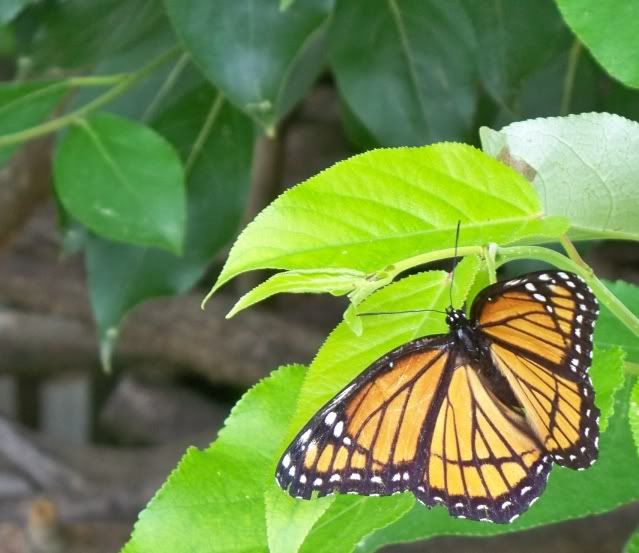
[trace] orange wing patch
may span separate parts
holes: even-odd
[[[409,489],[418,452],[420,433],[440,385],[449,355],[443,347],[416,348],[407,351],[401,348],[384,357],[322,409],[300,433],[282,457],[277,472],[278,482],[294,496],[308,498],[315,490],[320,496],[337,491],[363,493],[370,495],[388,495],[397,491]]]
[[[550,465],[540,444],[527,428],[522,417],[502,403],[487,389],[472,365],[462,365],[454,370],[446,395],[438,411],[422,477],[422,486],[418,487],[416,494],[418,499],[428,505],[446,504],[454,516],[507,523],[517,517],[543,490]]]
[[[599,311],[595,297],[585,283],[575,275],[558,271],[535,274],[503,284],[504,293],[491,298],[491,287],[485,290],[480,312],[476,314],[482,331],[491,341],[490,350],[495,367],[505,378],[525,414],[526,420],[540,441],[556,462],[567,467],[579,469],[590,466],[597,458],[599,412],[594,403],[594,391],[587,373],[591,363],[593,326]]]

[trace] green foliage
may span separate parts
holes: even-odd
[[[629,86],[639,87],[639,69],[636,63],[639,47],[638,33],[639,29],[639,8],[635,2],[620,2],[613,0],[556,0],[564,18],[580,40],[585,44],[600,64],[614,77]]]
[[[262,551],[267,549],[267,532],[265,514],[264,492],[273,482],[274,461],[287,428],[287,422],[295,407],[295,393],[302,381],[304,372],[301,366],[290,366],[281,369],[254,387],[235,406],[216,442],[204,451],[193,448],[189,449],[177,467],[143,513],[134,530],[131,540],[124,549],[124,553],[205,551],[209,552]]]
[[[633,437],[637,449],[637,453],[639,456],[639,381],[636,381],[632,390],[631,396],[630,398],[628,415]]]
[[[626,544],[624,548],[623,553],[639,553],[639,530],[636,530],[630,538]]]
[[[213,255],[233,237],[239,222],[248,189],[253,127],[248,119],[227,103],[223,104],[216,91],[205,86],[183,96],[156,120],[154,127],[171,142],[187,166],[186,181],[187,226],[181,256],[153,247],[144,248],[111,241],[97,236],[91,238],[87,245],[87,268],[93,310],[98,326],[104,360],[108,360],[118,324],[127,311],[147,298],[181,293],[189,289],[204,273]],[[201,143],[196,152],[193,147],[199,138]],[[126,283],[126,286],[113,286],[114,282]],[[218,217],[211,216],[218,211]]]
[[[235,244],[214,289],[242,272],[262,268],[294,269],[337,268],[364,271],[373,271],[428,250],[434,250],[444,244],[452,248],[457,220],[462,222],[460,245],[482,245],[493,241],[504,245],[532,237],[557,238],[566,228],[562,218],[545,218],[533,189],[522,177],[469,146],[458,144],[437,144],[429,147],[371,151],[341,162],[282,195],[259,215],[243,232]],[[339,204],[339,215],[334,209]]]
[[[27,5],[36,1],[37,0],[3,0],[0,4],[0,24],[4,24],[9,22],[15,18]]]
[[[181,251],[184,234],[185,212],[184,174],[178,155],[166,140],[145,126],[109,114],[96,114],[86,119],[78,121],[59,145],[54,168],[56,190],[60,200],[68,212],[89,228],[110,239],[142,245],[157,246],[177,253]]]
[[[256,2],[248,0],[225,0],[214,2],[206,2],[195,0],[164,0],[167,10],[177,33],[187,46],[193,58],[203,72],[237,107],[250,115],[272,132],[275,125],[306,92],[320,71],[324,62],[325,33],[333,6],[333,0],[298,0],[286,10],[281,10],[276,2]],[[227,63],[230,57],[234,63]]]
[[[48,115],[69,90],[68,84],[63,81],[12,83],[0,85],[0,134],[4,135],[22,131],[39,123]],[[0,167],[8,160],[18,146],[10,145],[0,149]]]
[[[561,118],[537,119],[512,124],[497,132],[487,128],[481,130],[483,148],[489,154],[514,164],[522,162],[533,170],[533,184],[540,194],[546,214],[567,216],[571,221],[570,236],[574,239],[616,238],[637,240],[639,236],[639,220],[636,216],[636,199],[639,195],[639,182],[636,178],[639,168],[639,159],[635,154],[639,141],[639,124],[614,115],[592,113]]]
[[[427,510],[418,505],[405,516],[395,523],[369,537],[359,550],[364,551],[375,551],[386,544],[413,541],[443,535],[487,536],[508,533],[568,519],[582,517],[614,509],[623,504],[639,500],[639,480],[635,477],[639,472],[639,458],[635,453],[627,420],[622,409],[616,409],[607,430],[600,438],[600,457],[596,464],[582,472],[556,467],[552,471],[547,488],[538,501],[528,512],[510,525],[493,525],[453,519],[442,509]],[[617,401],[624,404],[628,401],[628,387]]]
[[[485,154],[466,145],[452,143],[365,153],[338,164],[285,193],[260,214],[238,238],[214,289],[244,272],[259,269],[283,270],[241,297],[229,316],[279,292],[348,294],[350,306],[306,373],[299,366],[281,369],[247,393],[234,410],[218,440],[205,451],[191,449],[144,512],[125,551],[129,553],[199,551],[373,551],[384,544],[448,534],[489,535],[602,512],[639,498],[636,476],[639,466],[628,418],[637,439],[639,391],[636,384],[630,401],[623,374],[637,372],[639,291],[628,283],[602,284],[575,260],[535,245],[563,239],[639,238],[637,218],[637,123],[610,114],[593,114],[547,119],[552,115],[599,109],[638,117],[639,93],[612,81],[575,41],[562,16],[606,70],[626,84],[638,87],[633,7],[588,1],[588,10],[569,0],[531,2],[482,3],[471,0],[392,0],[382,3],[323,0],[236,1],[122,0],[5,0],[0,7],[0,24],[7,22],[20,81],[61,67],[67,79],[0,85],[0,165],[25,141],[61,131],[54,159],[56,188],[66,232],[85,253],[92,307],[107,365],[121,319],[146,298],[186,291],[204,274],[212,258],[233,239],[246,202],[255,136],[253,120],[271,136],[287,129],[278,123],[298,104],[322,71],[333,75],[346,131],[357,147],[428,144],[438,140],[476,142],[475,129],[481,124]],[[405,271],[451,257],[457,221],[462,227],[453,301],[468,302],[494,277],[495,267],[514,259],[538,259],[582,274],[603,303],[592,371],[602,430],[600,463],[583,474],[555,468],[547,491],[529,513],[510,526],[495,526],[454,520],[442,509],[424,510],[409,493],[387,498],[339,497],[300,503],[282,492],[272,480],[276,460],[293,435],[321,405],[380,355],[417,336],[447,331],[441,316],[430,313],[359,317],[366,312],[447,307],[451,281],[447,272],[427,271],[400,278]]]
[[[621,346],[627,354],[627,361],[635,363],[639,363],[639,342],[634,334],[623,324],[604,306],[602,309],[595,331],[595,338],[598,344],[602,346]],[[622,281],[615,282],[606,282],[608,287],[623,303],[634,315],[639,316],[639,288],[635,285]]]

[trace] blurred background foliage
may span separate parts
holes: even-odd
[[[478,145],[480,126],[498,129],[510,123],[540,117],[594,111],[639,118],[638,35],[634,2],[560,0],[483,2],[476,0],[396,0],[365,2],[350,0],[215,0],[0,0],[0,113],[0,160],[4,190],[0,197],[0,234],[6,251],[1,304],[18,308],[20,317],[4,335],[8,350],[3,371],[13,373],[15,364],[39,366],[89,366],[93,371],[88,426],[99,441],[107,438],[96,421],[112,396],[115,380],[102,375],[90,360],[95,352],[76,347],[77,335],[92,337],[93,329],[86,321],[77,274],[84,273],[103,366],[113,366],[118,380],[133,362],[178,366],[206,381],[210,393],[228,403],[267,370],[285,361],[309,361],[324,333],[339,320],[339,310],[317,298],[277,300],[266,313],[242,317],[241,326],[223,326],[184,312],[195,312],[201,288],[180,303],[154,303],[132,315],[129,334],[120,330],[126,315],[151,298],[177,295],[213,281],[238,230],[283,190],[350,154],[376,147],[426,144],[447,140]],[[579,248],[602,276],[637,280],[637,251],[622,242],[603,247],[591,242]],[[15,399],[23,422],[46,426],[47,415],[33,406],[34,377],[20,376]],[[137,512],[157,482],[140,491],[122,512]],[[249,275],[229,290],[234,297],[256,284]],[[223,297],[209,309],[218,319],[231,305]],[[59,254],[79,269],[71,274],[59,269]],[[53,182],[54,204],[42,218],[41,203],[49,197]],[[44,249],[49,264],[24,263]],[[68,333],[48,332],[51,315]],[[149,427],[129,439],[139,444]],[[43,332],[18,332],[38,324]],[[43,343],[40,357],[30,352]],[[48,319],[33,319],[44,309]]]

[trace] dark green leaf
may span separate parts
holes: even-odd
[[[450,535],[487,536],[522,530],[563,520],[577,518],[608,511],[624,504],[639,500],[639,458],[635,452],[626,415],[629,390],[627,386],[620,398],[607,430],[600,438],[600,458],[594,466],[583,472],[557,467],[553,468],[546,490],[536,504],[518,520],[508,525],[498,525],[452,519],[443,508],[426,509],[420,505],[416,505],[413,510],[397,522],[369,537],[361,547],[361,551],[374,551],[386,544],[427,539],[435,536]]]
[[[606,238],[639,239],[639,219],[636,215],[636,199],[639,195],[639,180],[635,177],[639,171],[639,157],[634,154],[639,144],[639,124],[615,115],[591,113],[586,114],[531,120],[511,124],[497,132],[483,126],[481,133],[483,150],[495,157],[522,161],[532,168],[533,184],[539,193],[546,213],[568,217],[571,223],[570,236],[578,240]]]
[[[474,0],[466,0],[465,4],[473,22],[477,35],[477,48],[475,52],[480,74],[484,87],[500,105],[512,106],[519,92],[521,83],[528,77],[544,66],[568,41],[569,35],[560,16],[555,4],[552,0],[539,0],[532,2],[478,2]]]
[[[13,83],[0,85],[0,137],[6,135],[18,132],[34,126],[40,123],[47,117],[69,89],[65,81],[52,81],[48,82]],[[0,148],[0,166],[8,160],[18,146],[11,145]]]
[[[22,10],[30,4],[34,3],[38,0],[3,0],[0,3],[0,24],[5,24],[9,22],[15,18]]]
[[[491,242],[502,244],[561,235],[566,229],[564,219],[544,218],[535,191],[523,177],[471,147],[459,144],[440,144],[422,148],[389,149],[367,152],[339,163],[285,193],[259,214],[238,238],[214,290],[241,272],[262,268],[295,269],[344,268],[367,272],[380,270],[393,263],[424,252],[453,246],[457,221],[462,220],[460,246],[481,245]]]
[[[219,0],[215,2],[192,0],[165,0],[166,7],[176,31],[207,78],[211,80],[231,102],[272,131],[277,122],[304,94],[320,71],[324,62],[325,32],[333,6],[333,0],[299,0],[282,11],[277,1],[257,2],[249,0]]]
[[[556,0],[559,8],[565,20],[579,38],[588,48],[600,64],[614,77],[629,86],[639,87],[639,67],[636,62],[639,51],[639,5],[634,2],[621,2],[614,0]]]
[[[625,351],[627,355],[626,360],[635,363],[639,363],[639,341],[636,335],[631,331],[604,306],[602,306],[601,313],[595,331],[595,339],[597,344],[604,347],[621,346]],[[635,316],[639,317],[639,287],[623,281],[605,282],[606,285],[613,293]]]
[[[133,85],[127,92],[111,101],[104,109],[114,114],[133,119],[151,121],[161,112],[183,95],[204,83],[200,72],[186,60],[187,54],[173,58],[160,66],[153,72]],[[125,51],[110,56],[96,65],[92,72],[93,75],[109,75],[134,72],[177,45],[178,40],[168,20],[164,18],[143,39],[129,47]],[[91,101],[105,91],[91,87],[87,87],[79,90],[74,97],[69,109],[74,109]]]
[[[249,185],[253,137],[252,122],[228,104],[220,107],[216,92],[207,85],[185,96],[162,115],[155,127],[171,141],[185,161],[190,157],[193,147],[209,116],[215,116],[215,120],[209,129],[198,153],[193,159],[187,177],[187,226],[182,255],[178,256],[155,248],[145,248],[117,243],[96,237],[89,241],[87,251],[87,266],[92,307],[101,338],[105,340],[111,329],[116,328],[127,311],[146,299],[157,296],[177,294],[187,290],[201,277],[213,257],[236,233]],[[219,109],[216,116],[212,108]]]
[[[304,374],[303,366],[290,366],[280,369],[251,389],[234,408],[217,440],[205,452],[191,448],[147,507],[141,514],[129,543],[125,546],[123,553],[150,553],[233,552],[268,551],[264,496],[265,489],[273,485],[275,461],[287,428],[287,423],[295,407],[295,398]],[[333,498],[324,498],[324,502],[330,503]]]
[[[95,232],[109,239],[136,244],[157,246],[175,252],[181,251],[184,234],[185,206],[184,173],[178,155],[168,142],[152,130],[137,123],[107,114],[96,114],[78,122],[66,135],[59,145],[54,162],[54,170],[56,191],[63,206],[74,217]]]
[[[64,2],[48,3],[37,20],[42,25],[36,34],[32,55],[36,66],[43,68],[54,66],[77,67],[94,63],[130,47],[150,33],[164,21],[164,15],[161,0],[81,0],[65,0]]]
[[[386,2],[338,2],[331,34],[331,62],[340,92],[348,107],[380,143],[386,145],[419,145],[439,140],[463,140],[470,136],[476,100],[477,78],[474,60],[477,46],[472,20],[461,0],[390,0]]]

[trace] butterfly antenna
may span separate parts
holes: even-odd
[[[461,221],[458,220],[456,231],[454,253],[454,257],[452,270],[451,275],[451,284],[449,289],[450,303],[450,307],[453,308],[453,290],[455,270],[457,265],[458,259],[457,255],[459,238]]]

